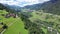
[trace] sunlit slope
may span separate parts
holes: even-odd
[[[50,13],[38,12],[38,11],[32,12],[33,17],[31,17],[31,21],[34,20],[34,17],[35,19],[39,19],[43,21],[47,21],[47,22],[55,22],[55,23],[60,24],[59,22],[60,22],[59,20],[60,20],[60,15],[54,15],[54,14],[50,14]],[[33,19],[32,19],[33,18]]]
[[[24,25],[22,21],[19,19],[15,19],[10,23],[13,25],[8,25],[9,27],[4,34],[20,34],[18,33],[25,34],[29,34],[27,33],[28,31],[24,29]]]
[[[45,33],[48,32],[46,30],[48,29],[44,28],[44,27],[48,27],[46,28],[51,27],[53,27],[51,28],[58,30],[56,31],[60,32],[60,26],[59,28],[60,24],[60,15],[56,15],[48,13],[41,12],[37,11],[33,11],[35,12],[32,12],[32,17],[29,18],[31,21],[39,25],[42,25],[43,27],[42,28]]]
[[[24,29],[24,24],[19,17],[15,18],[11,17],[9,18],[4,18],[6,17],[1,15],[1,14],[5,14],[8,13],[4,10],[0,11],[0,22],[4,22],[3,23],[8,25],[8,29],[3,33],[6,34],[28,34],[28,31]]]

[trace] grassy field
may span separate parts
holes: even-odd
[[[0,11],[0,22],[4,22],[3,23],[8,25],[8,29],[3,33],[6,34],[28,34],[28,31],[24,29],[24,24],[19,17],[17,18],[9,17],[11,18],[6,18],[3,16],[1,16],[1,14],[5,14],[8,13],[4,10]]]

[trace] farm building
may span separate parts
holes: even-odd
[[[17,15],[13,13],[8,13],[10,14],[6,14],[5,17],[7,18],[12,17],[16,18],[17,16]]]

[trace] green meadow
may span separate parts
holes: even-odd
[[[12,17],[8,18],[4,18],[6,17],[1,15],[1,14],[5,14],[9,13],[4,10],[0,10],[0,22],[2,22],[8,26],[8,30],[7,28],[5,32],[3,33],[5,34],[28,34],[28,32],[25,28],[24,30],[24,24],[20,18],[19,17],[15,18]]]

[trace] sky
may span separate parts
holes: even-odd
[[[50,0],[0,0],[0,3],[11,5],[15,5],[23,7],[23,6],[35,4],[39,3],[43,3]]]

